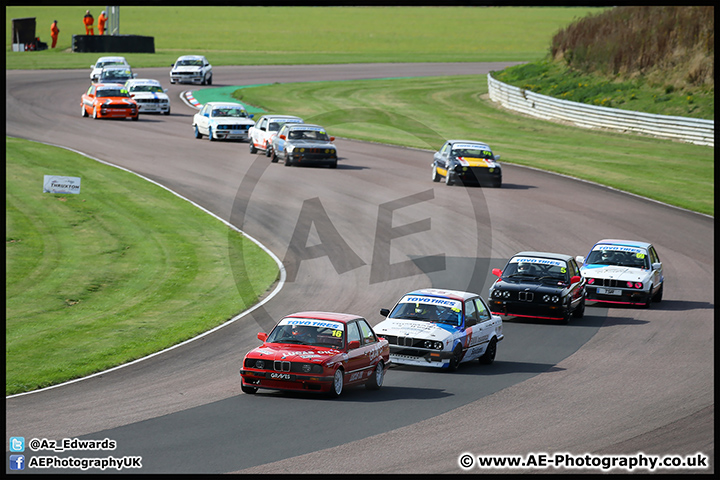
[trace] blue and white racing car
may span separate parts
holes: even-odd
[[[391,361],[398,364],[444,368],[454,372],[460,363],[478,359],[480,363],[489,364],[493,362],[497,351],[497,343],[504,338],[501,317],[492,315],[485,301],[477,294],[452,290],[430,289],[420,289],[404,295],[391,310],[381,309],[379,313],[387,318],[374,327],[375,332],[389,341]]]

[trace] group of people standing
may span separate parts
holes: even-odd
[[[94,18],[88,9],[83,18],[83,22],[86,31],[86,35],[94,35]],[[60,31],[57,24],[57,20],[54,20],[51,26],[51,35],[52,43],[51,48],[55,48],[57,43],[58,37]],[[98,19],[98,27],[99,35],[104,35],[105,31],[105,26],[108,19],[105,11],[102,11]]]

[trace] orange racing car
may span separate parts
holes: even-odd
[[[137,103],[130,95],[128,91],[122,84],[99,83],[91,85],[87,92],[82,95],[81,106],[81,113],[83,117],[87,117],[91,114],[93,118],[130,118],[134,121],[138,120],[139,116],[139,111]]]

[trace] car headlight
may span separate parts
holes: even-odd
[[[547,294],[543,295],[543,301],[547,303],[558,303],[560,299],[558,295],[554,295]]]
[[[265,363],[264,360],[261,360],[259,359],[255,361],[255,368],[262,369],[265,367]]]
[[[442,350],[443,347],[442,342],[429,340],[425,340],[424,343],[424,347],[428,349]]]

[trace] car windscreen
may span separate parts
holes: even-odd
[[[550,258],[528,257],[513,257],[506,266],[502,274],[502,279],[513,279],[521,281],[534,280],[553,282],[566,282],[568,279],[568,272],[567,265],[565,261]]]
[[[200,60],[179,60],[176,65],[179,66],[202,66],[202,61]]]
[[[132,92],[144,92],[159,93],[163,93],[163,91],[162,87],[154,85],[135,85],[130,88],[131,93]]]
[[[462,306],[459,301],[435,297],[415,296],[406,296],[398,303],[388,317],[390,318],[416,320],[437,323],[441,323],[456,326],[461,325],[462,317],[461,318]]]
[[[327,321],[313,319],[291,318],[285,318],[272,330],[265,343],[281,343],[318,346],[323,346],[340,349],[344,347],[345,329],[344,324],[339,322]]]
[[[454,148],[451,154],[456,157],[478,158],[487,159],[493,159],[494,157],[492,151],[486,149],[476,148]]]
[[[304,130],[292,129],[288,135],[288,139],[295,140],[301,140],[324,141],[329,141],[329,138],[326,132],[317,130]]]
[[[626,247],[628,248],[616,249],[611,247],[601,248],[595,248],[588,256],[584,263],[586,264],[607,265],[622,266],[649,269],[649,258],[644,249]]]
[[[247,117],[247,114],[245,110],[239,108],[229,107],[221,107],[212,109],[212,117]]]
[[[129,97],[127,90],[118,88],[119,89],[113,89],[108,88],[104,89],[98,89],[96,96],[99,97]]]

